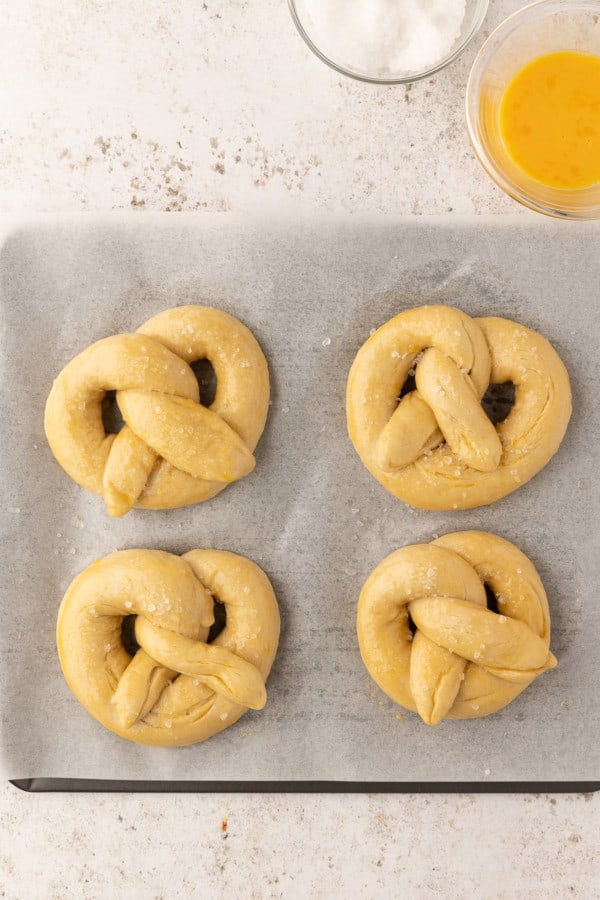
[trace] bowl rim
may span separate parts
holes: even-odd
[[[340,74],[360,82],[381,85],[393,85],[413,83],[422,80],[435,74],[455,61],[464,51],[479,31],[487,14],[490,0],[476,0],[477,4],[471,27],[466,37],[454,51],[433,66],[421,71],[404,75],[387,78],[358,73],[346,68],[333,60],[323,53],[307,32],[303,25],[297,9],[296,0],[287,0],[292,19],[298,32],[313,54],[327,66]]]
[[[600,15],[600,0],[568,0],[570,6],[565,5],[567,0],[536,0],[506,17],[488,36],[475,57],[468,77],[465,95],[465,112],[468,135],[476,158],[488,175],[503,192],[524,206],[550,217],[575,221],[587,221],[600,219],[600,203],[596,203],[576,209],[571,207],[562,207],[557,203],[553,205],[539,201],[517,187],[492,160],[479,136],[477,124],[479,120],[478,107],[473,101],[479,97],[479,88],[475,89],[475,79],[481,77],[502,38],[509,35],[518,27],[521,21],[535,20],[536,15],[564,13],[565,15],[584,12]],[[589,187],[569,190],[570,197],[587,191]],[[560,189],[555,189],[557,200],[560,195]],[[472,107],[476,110],[472,116]]]

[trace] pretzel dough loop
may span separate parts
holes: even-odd
[[[228,484],[247,475],[255,467],[254,450],[264,428],[269,402],[269,379],[266,361],[252,333],[236,319],[218,310],[193,305],[167,310],[151,319],[134,334],[122,334],[100,340],[75,357],[58,375],[47,401],[45,417],[46,434],[55,457],[68,474],[81,485],[103,497],[110,515],[121,516],[134,506],[148,508],[173,508],[212,498]],[[198,382],[189,364],[204,358],[211,360],[217,377],[217,391],[210,409],[200,405]],[[101,404],[107,391],[116,390],[116,400],[125,423],[118,435],[104,433]]]
[[[247,559],[222,551],[193,551],[181,557],[155,550],[129,550],[116,552],[92,564],[74,580],[64,597],[58,616],[57,637],[61,665],[70,688],[85,708],[107,728],[134,742],[171,747],[201,741],[234,723],[249,708],[262,709],[266,702],[265,682],[275,655],[279,634],[279,612],[271,586],[263,572]],[[212,643],[205,643],[214,620],[213,596],[226,607],[226,626]],[[135,635],[139,648],[132,657],[123,646],[122,619],[135,614]]]
[[[474,319],[452,307],[432,306],[405,310],[378,329],[359,351],[349,373],[347,392],[348,434],[367,469],[393,494],[413,506],[431,509],[467,508],[495,501],[534,476],[556,452],[564,434],[571,414],[571,395],[567,370],[545,338],[511,321],[498,318]],[[514,383],[516,403],[505,420],[494,427],[480,404],[489,384]],[[415,374],[416,389],[397,400],[411,371]]]
[[[357,625],[361,656],[372,678],[394,700],[405,708],[417,711],[425,723],[435,725],[444,718],[463,719],[487,715],[505,706],[539,675],[557,664],[549,649],[550,623],[546,594],[534,566],[514,545],[492,534],[472,531],[448,534],[430,544],[407,546],[390,555],[376,568],[364,585],[359,599]],[[497,597],[499,613],[487,609],[486,583]],[[409,622],[409,615],[416,630],[413,638]]]

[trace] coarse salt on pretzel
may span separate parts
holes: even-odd
[[[183,306],[161,312],[140,327],[137,333],[116,335],[96,342],[70,361],[56,378],[46,404],[45,429],[54,456],[66,472],[79,484],[104,498],[109,514],[119,517],[134,507],[157,509],[178,507],[210,499],[228,484],[247,475],[255,467],[254,450],[264,428],[269,404],[269,378],[266,360],[254,336],[241,322],[220,310],[198,306]],[[217,380],[216,395],[209,409],[201,405],[197,380],[189,364],[204,358],[212,363]],[[106,393],[113,390],[125,424],[117,435],[105,433],[102,417],[102,401]]]
[[[448,534],[430,543],[403,547],[384,559],[369,576],[360,594],[357,617],[357,631],[362,659],[372,678],[387,695],[406,709],[417,711],[426,724],[435,725],[444,718],[465,719],[488,715],[507,705],[537,677],[557,664],[550,650],[550,618],[547,597],[537,571],[529,559],[510,542],[487,532],[468,531]],[[486,584],[495,596],[498,612],[487,608]]]
[[[388,491],[410,505],[427,509],[463,509],[488,504],[517,489],[541,470],[559,448],[571,415],[571,394],[567,370],[549,342],[539,334],[509,320],[495,317],[474,319],[454,307],[426,306],[403,311],[379,328],[359,350],[349,373],[346,404],[349,436],[365,466]],[[494,426],[481,407],[481,400],[490,384],[514,384],[516,401],[505,420]],[[415,376],[416,389],[399,397],[411,371]]]
[[[233,724],[249,709],[262,709],[266,702],[265,683],[277,650],[280,624],[278,605],[270,583],[263,570],[246,558],[225,551],[194,550],[181,557],[158,550],[136,549],[115,552],[95,562],[73,580],[63,599],[58,615],[57,640],[60,662],[69,688],[90,714],[111,731],[134,742],[158,746],[178,746],[202,741]],[[132,656],[122,641],[123,620],[134,615],[135,638],[139,648]],[[209,630],[214,621],[213,601],[223,605],[226,617],[224,629],[208,644]]]

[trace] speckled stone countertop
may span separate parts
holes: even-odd
[[[379,88],[348,81],[314,60],[295,32],[284,0],[170,0],[105,0],[22,0],[5,8],[0,63],[0,208],[9,212],[131,209],[133,216],[151,210],[293,211],[306,216],[312,211],[403,213],[501,213],[518,211],[484,176],[471,152],[463,122],[463,90],[475,51],[490,28],[522,4],[513,0],[493,0],[484,29],[458,63],[431,79],[406,87]],[[599,795],[419,795],[259,796],[237,795],[27,795],[4,783],[0,788],[0,897],[53,900],[128,897],[161,900],[194,896],[240,898],[372,897],[589,898],[600,896]]]

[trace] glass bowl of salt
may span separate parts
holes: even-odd
[[[456,60],[480,28],[488,8],[488,0],[288,0],[292,17],[301,36],[317,57],[340,73],[359,80],[382,84],[409,83],[429,76]]]

